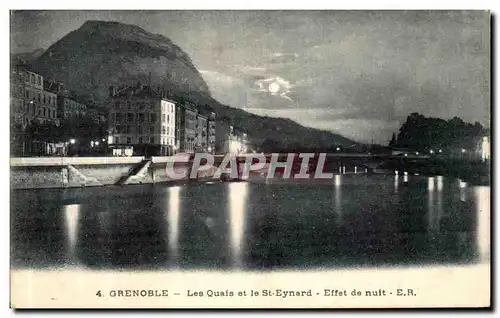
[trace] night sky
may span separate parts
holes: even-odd
[[[489,128],[490,114],[490,58],[489,13],[484,11],[428,12],[372,11],[148,11],[33,11],[13,13],[12,18],[12,51],[17,53],[48,47],[69,32],[78,28],[87,20],[110,20],[138,25],[148,31],[164,35],[180,46],[191,58],[209,86],[213,96],[222,103],[247,110],[256,114],[289,118],[303,125],[333,131],[358,141],[386,143],[411,112],[447,119],[457,116],[469,122],[478,121]]]

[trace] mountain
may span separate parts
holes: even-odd
[[[11,59],[17,63],[17,62],[21,62],[24,64],[30,64],[43,54],[45,50],[41,48],[40,48],[30,52],[24,52],[20,53],[12,54]]]
[[[262,117],[248,113],[242,110],[223,105],[212,98],[207,85],[187,54],[165,36],[149,33],[138,26],[106,21],[87,21],[78,29],[69,33],[51,46],[33,62],[32,67],[46,78],[63,82],[66,87],[78,95],[87,97],[99,103],[107,99],[110,85],[134,84],[139,81],[156,86],[162,86],[175,97],[188,99],[201,105],[208,105],[216,111],[218,117],[227,119],[234,125],[247,132],[250,140],[259,145],[266,140],[276,142],[281,148],[299,144],[309,147],[325,147],[335,145],[353,145],[353,141],[332,133],[304,127],[288,119]]]

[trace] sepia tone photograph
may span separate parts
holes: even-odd
[[[10,257],[11,308],[293,308],[490,307],[491,148],[490,11],[476,11],[210,10],[11,10],[10,15]]]

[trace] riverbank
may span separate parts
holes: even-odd
[[[173,161],[172,157],[155,157],[148,159],[141,157],[74,157],[70,158],[11,158],[11,170],[10,177],[12,189],[67,188],[114,185],[153,184],[159,183],[198,182],[206,180],[211,180],[217,169],[217,165],[197,173],[195,178],[190,178],[193,162],[175,163],[175,171],[185,175],[181,178],[174,178],[166,172],[167,163]],[[431,158],[424,160],[414,160],[394,158],[387,158],[385,162],[372,164],[366,161],[357,159],[343,160],[335,159],[327,162],[323,171],[343,174],[393,174],[395,170],[404,173],[432,176],[438,175],[457,178],[475,185],[490,185],[490,162],[469,162]]]

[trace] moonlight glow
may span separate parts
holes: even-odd
[[[273,83],[269,84],[268,88],[270,93],[274,94],[278,92],[280,89],[280,85],[276,82],[271,82]]]

